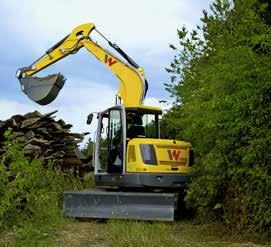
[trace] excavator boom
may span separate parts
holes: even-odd
[[[17,71],[17,76],[20,81],[22,90],[31,100],[43,105],[49,104],[56,98],[63,86],[66,80],[60,73],[42,78],[37,77],[33,77],[33,75],[67,56],[75,53],[83,47],[93,55],[116,75],[120,82],[120,86],[117,95],[125,107],[135,107],[142,104],[147,91],[147,82],[144,74],[144,70],[138,65],[121,49],[115,44],[106,39],[111,47],[121,55],[126,61],[126,62],[119,58],[100,46],[89,37],[90,33],[95,29],[95,25],[91,23],[87,23],[79,26],[72,30],[72,32],[48,50],[46,52],[42,57],[29,66],[22,68]]]

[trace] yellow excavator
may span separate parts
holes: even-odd
[[[71,33],[45,52],[45,54],[28,67],[18,69],[16,75],[20,82],[22,91],[32,100],[42,105],[48,104],[54,100],[62,88],[66,80],[62,74],[55,74],[43,78],[33,77],[33,75],[67,56],[76,53],[80,48],[85,48],[116,75],[120,82],[120,86],[116,98],[116,105],[97,114],[98,123],[92,161],[94,165],[94,177],[97,188],[90,190],[64,192],[64,214],[71,217],[139,219],[146,220],[164,220],[169,221],[174,220],[174,213],[178,208],[178,200],[190,177],[190,167],[192,163],[191,144],[187,142],[160,138],[160,131],[159,120],[162,112],[160,108],[149,106],[143,104],[148,89],[148,85],[143,68],[135,62],[120,48],[109,40],[100,32],[96,29],[94,23],[87,23],[74,28]],[[102,47],[91,39],[90,35],[94,30],[105,39],[111,48],[121,56],[117,56]],[[89,125],[93,118],[93,114],[89,114],[87,121]]]

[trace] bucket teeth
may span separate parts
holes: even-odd
[[[60,73],[51,75],[42,78],[38,77],[30,77],[20,78],[21,87],[23,92],[33,101],[41,105],[46,105],[52,102],[57,96],[64,85],[66,80],[64,76]]]

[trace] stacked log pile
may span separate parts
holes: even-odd
[[[15,138],[19,138],[22,142],[24,146],[24,151],[27,156],[31,158],[42,158],[47,165],[48,161],[53,162],[54,165],[58,165],[63,169],[78,168],[82,168],[86,166],[82,161],[82,156],[77,155],[79,152],[78,145],[86,134],[71,133],[71,124],[67,124],[62,120],[56,121],[54,115],[57,111],[46,114],[42,114],[36,111],[22,115],[15,115],[5,121],[0,121],[0,155],[4,153],[3,146],[4,134],[8,129],[14,134]]]

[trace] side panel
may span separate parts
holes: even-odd
[[[130,140],[127,146],[127,154],[126,173],[161,173],[184,174],[190,174],[189,159],[191,144],[186,142],[171,140],[156,139],[140,138],[135,138]],[[150,162],[146,165],[143,160],[140,145],[152,145],[155,153],[156,161],[155,163]]]

